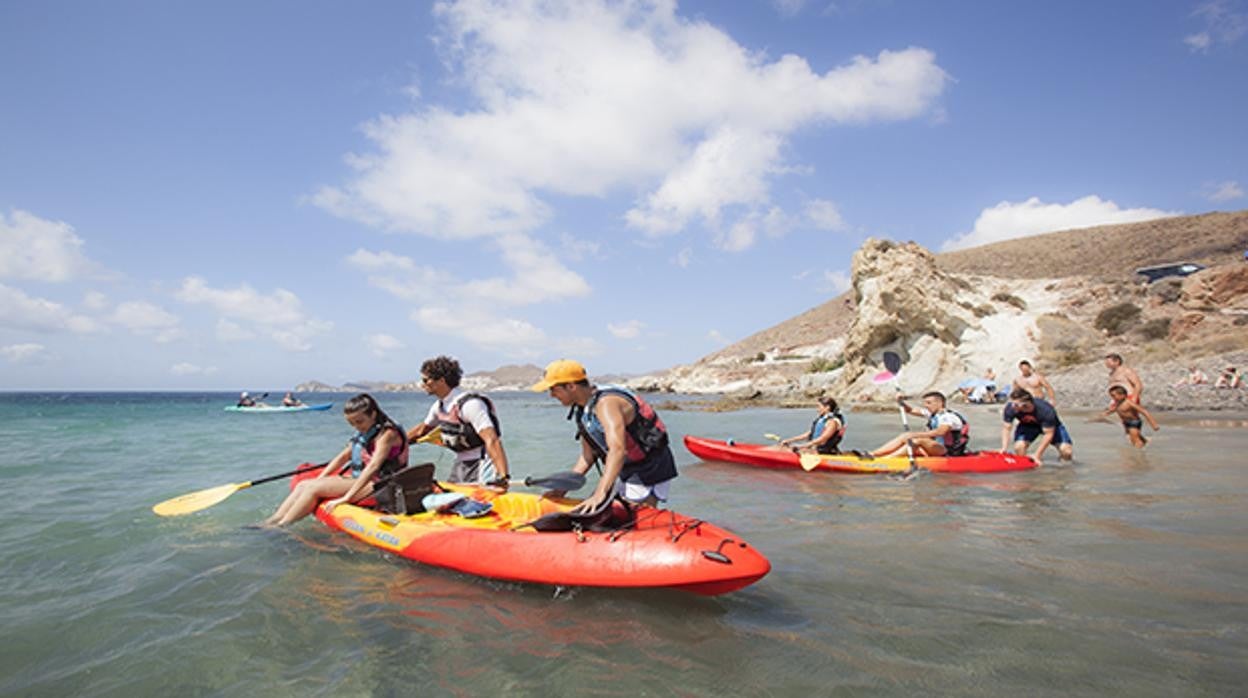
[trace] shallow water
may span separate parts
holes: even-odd
[[[1023,473],[982,476],[924,475],[912,481],[699,463],[681,448],[673,508],[731,529],[763,551],[773,563],[773,573],[746,590],[712,599],[674,592],[566,589],[495,582],[410,563],[306,521],[283,533],[243,529],[272,511],[287,489],[284,481],[259,486],[191,516],[163,519],[150,513],[151,504],[191,490],[278,473],[333,455],[349,434],[339,411],[262,416],[224,413],[227,394],[2,394],[0,400],[0,473],[9,509],[0,530],[0,695],[837,695],[1243,695],[1248,663],[1248,521],[1245,415],[1159,415],[1164,429],[1143,453],[1128,447],[1120,427],[1066,415],[1076,443],[1076,462]],[[543,395],[512,394],[499,397],[506,446],[519,476],[567,469],[577,449],[561,407]],[[734,413],[662,411],[673,433],[759,441],[761,432],[798,433],[815,412],[758,409]],[[899,428],[896,415],[851,413],[848,446],[875,446]],[[382,406],[405,424],[424,414],[428,397],[385,394]],[[996,412],[978,406],[969,413],[979,447],[992,448],[1000,440]],[[415,452],[448,467],[448,453],[423,445]]]

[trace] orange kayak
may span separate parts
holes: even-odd
[[[738,536],[704,521],[664,509],[637,507],[631,523],[609,531],[538,531],[526,525],[545,515],[569,511],[578,501],[550,498],[522,492],[501,493],[474,487],[443,485],[449,491],[464,493],[475,500],[492,504],[491,512],[477,518],[465,518],[453,513],[428,512],[411,515],[395,515],[355,505],[340,505],[329,514],[319,506],[314,514],[322,523],[373,546],[422,563],[494,579],[566,586],[649,588],[671,588],[709,596],[730,592],[750,585],[770,572],[770,561]],[[297,476],[295,482],[315,475],[316,470]]]
[[[800,456],[787,449],[764,445],[739,443],[689,436],[684,436],[685,447],[693,454],[704,461],[730,462],[768,468],[787,469],[801,469]],[[1038,467],[1031,457],[993,451],[982,451],[977,453],[953,457],[916,457],[915,462],[919,468],[935,472],[960,473],[991,473],[1024,470]],[[815,470],[854,473],[878,473],[905,472],[910,469],[909,459],[905,456],[868,459],[849,454],[822,455]]]

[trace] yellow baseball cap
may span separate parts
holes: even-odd
[[[588,379],[586,371],[582,364],[573,360],[561,359],[552,362],[546,367],[543,379],[530,388],[535,392],[545,392],[555,385],[567,383],[573,383]]]

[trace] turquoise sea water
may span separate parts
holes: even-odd
[[[331,412],[245,416],[221,411],[233,394],[8,394],[0,394],[0,475],[6,510],[0,533],[0,695],[29,696],[754,695],[1243,695],[1248,663],[1248,415],[1162,416],[1163,430],[1143,454],[1128,448],[1120,428],[1065,415],[1076,440],[1076,464],[985,477],[926,475],[912,481],[699,463],[680,447],[672,507],[732,529],[772,560],[773,573],[743,591],[713,599],[663,591],[564,590],[491,581],[410,563],[329,531],[311,518],[283,533],[244,529],[269,513],[286,493],[285,481],[259,486],[191,516],[159,519],[149,509],[156,502],[203,487],[258,478],[331,457],[350,434],[340,412],[344,395],[303,395],[305,401],[335,400]],[[577,450],[563,408],[544,395],[506,394],[497,398],[515,474],[540,474],[568,468]],[[728,414],[660,409],[673,433],[759,441],[761,432],[799,433],[815,414],[810,411],[758,409]],[[898,430],[896,414],[850,413],[849,446],[873,446]],[[429,397],[380,395],[384,409],[407,425],[424,415]],[[1000,436],[995,411],[978,406],[969,413],[979,447],[995,447]],[[450,454],[422,445],[417,452],[447,468]]]

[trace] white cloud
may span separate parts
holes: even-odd
[[[812,227],[820,230],[837,231],[845,231],[847,227],[837,206],[834,202],[820,199],[815,199],[806,203],[804,213],[806,219]]]
[[[510,356],[529,358],[536,357],[548,344],[547,336],[542,330],[525,321],[497,316],[485,310],[470,308],[423,307],[412,312],[412,319],[426,331],[460,338],[479,346]]]
[[[1213,43],[1213,38],[1208,32],[1199,32],[1184,37],[1183,42],[1194,52],[1206,52]]]
[[[94,311],[102,311],[108,307],[109,303],[107,296],[97,291],[89,291],[84,296],[83,305],[88,309]]]
[[[457,282],[453,276],[432,266],[419,265],[413,259],[386,251],[374,252],[358,249],[346,259],[348,264],[367,273],[367,279],[370,285],[383,290],[403,300],[418,303],[434,300],[442,294],[445,289],[453,286]]]
[[[297,296],[289,291],[280,288],[267,295],[261,294],[245,283],[234,289],[215,289],[208,286],[204,279],[197,277],[187,277],[176,294],[178,299],[188,303],[209,305],[221,315],[218,324],[218,336],[222,338],[222,331],[232,338],[243,338],[250,330],[266,336],[284,348],[293,351],[306,351],[311,349],[311,337],[331,331],[333,325],[329,322],[307,317]]]
[[[1170,212],[1148,208],[1120,209],[1116,203],[1091,195],[1066,204],[1045,204],[1035,197],[1021,203],[1003,202],[981,212],[972,231],[952,238],[941,245],[944,251],[962,249],[1049,232],[1111,224],[1130,223],[1178,215],[1182,212]]]
[[[159,343],[166,343],[180,338],[185,335],[179,326],[179,319],[161,307],[142,301],[120,303],[109,316],[108,321],[126,328],[141,336],[149,336]]]
[[[257,337],[255,333],[234,322],[224,318],[219,318],[216,324],[215,332],[218,340],[224,342],[239,342],[251,340]]]
[[[1219,183],[1213,183],[1206,185],[1206,189],[1205,198],[1211,201],[1218,202],[1229,201],[1244,198],[1245,194],[1237,181],[1226,181]]]
[[[707,338],[719,345],[726,345],[730,344],[730,340],[724,336],[721,332],[715,329],[710,329],[707,334]]]
[[[717,223],[722,209],[734,204],[763,205],[769,200],[768,176],[779,170],[781,138],[773,134],[760,133],[725,125],[720,127],[697,145],[691,156],[672,170],[659,188],[640,205],[627,213],[625,217],[629,224],[652,236],[682,231],[691,218],[699,217],[711,226]]]
[[[851,277],[846,273],[837,269],[836,271],[824,271],[822,277],[823,282],[820,287],[820,291],[829,292],[838,295],[847,291],[852,285]]]
[[[693,251],[691,247],[685,247],[678,251],[672,261],[678,266],[682,268],[687,268],[692,261]]]
[[[729,252],[741,252],[747,250],[753,246],[757,235],[756,221],[748,217],[737,221],[726,231],[716,234],[714,240],[717,247]]]
[[[726,206],[765,206],[772,178],[789,170],[782,151],[790,133],[803,126],[911,119],[931,111],[949,79],[930,52],[919,47],[854,58],[844,65],[817,74],[803,58],[792,54],[773,59],[745,48],[715,26],[677,16],[675,2],[614,3],[596,0],[507,3],[469,0],[439,3],[434,10],[441,23],[436,42],[446,49],[446,63],[469,90],[475,106],[454,111],[431,105],[413,113],[380,116],[364,127],[374,152],[349,156],[356,175],[342,186],[323,188],[312,200],[332,212],[384,228],[449,239],[525,234],[544,224],[552,213],[543,196],[600,197],[619,189],[651,190],[625,218],[649,235],[675,232],[693,220],[716,221]]]
[[[526,305],[550,300],[587,295],[591,289],[585,279],[562,264],[545,244],[523,235],[501,236],[495,243],[502,253],[504,263],[513,271],[511,278],[496,277],[464,281],[437,269],[419,266],[410,258],[388,252],[372,252],[360,249],[346,259],[349,264],[368,273],[369,283],[407,301],[418,303],[431,302],[451,292],[460,300],[495,305]]]
[[[503,252],[503,260],[514,273],[511,279],[494,278],[470,281],[463,284],[459,291],[468,296],[490,304],[524,305],[570,297],[581,297],[589,294],[590,286],[580,275],[564,266],[545,244],[523,235],[505,235],[496,241]]]
[[[219,370],[215,366],[203,367],[195,364],[184,362],[173,364],[170,369],[170,373],[181,376],[194,375],[210,375],[215,373]]]
[[[385,356],[395,351],[405,348],[405,345],[398,339],[390,335],[383,333],[377,333],[365,336],[365,343],[372,354],[380,358]]]
[[[1248,12],[1238,0],[1208,0],[1199,4],[1191,15],[1201,20],[1205,25],[1203,30],[1184,37],[1184,42],[1192,52],[1207,53],[1216,44],[1233,44],[1248,34]]]
[[[32,297],[20,290],[0,284],[0,328],[49,332],[67,331],[80,334],[96,332],[102,329],[100,323],[86,316],[75,313],[59,303],[40,298]]]
[[[76,235],[72,226],[60,221],[49,221],[22,210],[13,210],[8,218],[0,212],[0,278],[25,279],[43,281],[62,282],[100,271],[99,266],[89,260],[82,252],[83,241]]]
[[[36,343],[23,343],[0,347],[0,356],[4,357],[12,363],[20,363],[35,359],[45,351],[44,345]]]
[[[799,14],[806,4],[806,0],[772,0],[772,4],[783,17],[790,18]]]
[[[478,347],[514,358],[533,361],[547,355],[582,356],[594,356],[602,352],[601,344],[591,338],[579,337],[550,337],[539,328],[523,320],[501,316],[494,312],[480,307],[465,306],[452,309],[438,306],[426,306],[412,312],[411,317],[424,331],[462,339]]]
[[[601,243],[579,239],[565,232],[560,234],[560,250],[566,258],[572,261],[580,261],[589,258],[602,258]]]
[[[610,333],[614,336],[621,339],[634,339],[639,336],[645,323],[635,320],[631,320],[621,323],[608,323],[607,328]]]
[[[797,225],[799,221],[785,213],[777,206],[765,210],[757,209],[749,211],[740,217],[725,230],[717,230],[711,239],[717,248],[730,252],[742,252],[753,247],[761,233],[770,238],[780,238]]]

